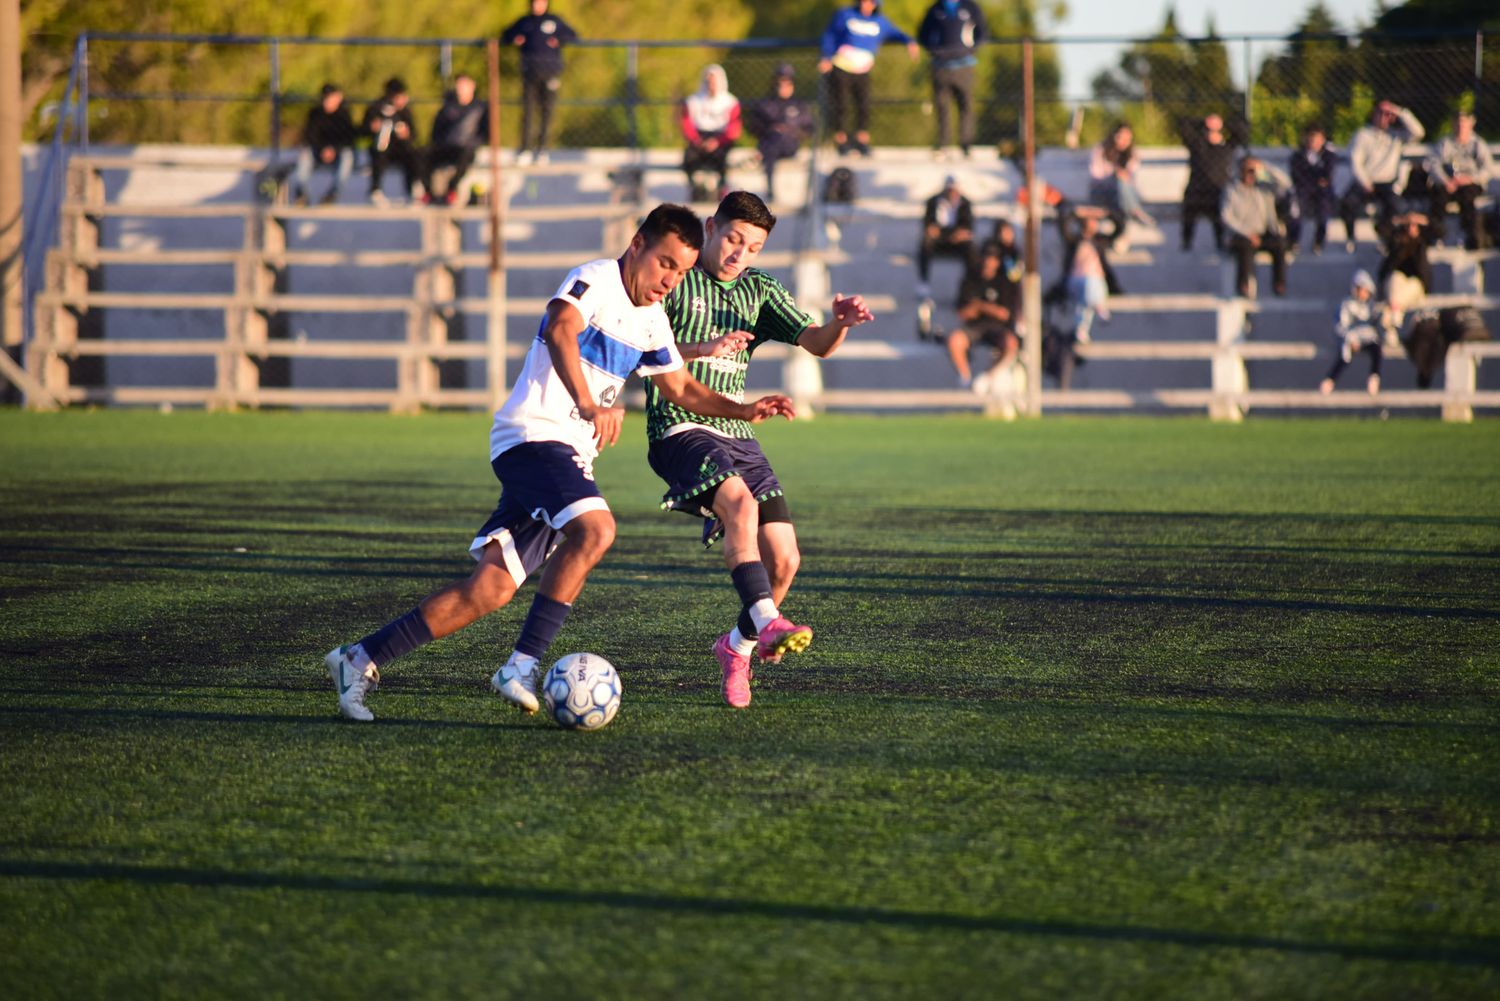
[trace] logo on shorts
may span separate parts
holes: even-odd
[[[716,462],[710,457],[705,457],[700,465],[698,472],[700,477],[706,479],[713,476],[718,472],[719,468]]]
[[[592,463],[576,453],[573,456],[573,460],[583,474],[584,478],[592,482],[595,478],[592,472]]]
[[[580,299],[585,295],[589,288],[589,284],[581,280],[576,280],[569,290],[568,295],[573,298]]]

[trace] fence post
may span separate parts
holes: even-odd
[[[451,83],[453,74],[452,57],[452,41],[444,40],[440,43],[439,64],[440,77],[445,87]]]
[[[78,107],[79,111],[76,125],[80,144],[86,152],[89,146],[89,130],[88,126],[89,112],[89,62],[88,35],[86,31],[79,38],[79,50],[81,61],[79,84]]]
[[[281,86],[280,43],[278,38],[272,38],[269,48],[271,101],[270,120],[270,167],[274,169],[279,158],[282,129],[281,116]]]
[[[1042,360],[1043,331],[1039,263],[1040,230],[1039,187],[1035,173],[1034,83],[1033,42],[1029,37],[1022,44],[1025,185],[1027,194],[1025,227],[1024,272],[1022,286],[1022,306],[1025,325],[1024,350],[1024,368],[1027,376],[1025,412],[1033,418],[1041,416]]]
[[[1476,29],[1475,39],[1474,86],[1474,110],[1477,115],[1482,105],[1484,32]]]
[[[626,89],[628,148],[638,149],[640,144],[637,119],[639,58],[639,46],[633,43],[627,46],[627,68]]]
[[[1243,41],[1245,84],[1243,103],[1243,116],[1247,127],[1253,137],[1253,97],[1254,75],[1252,61],[1252,40],[1247,36]]]
[[[1444,398],[1441,410],[1442,421],[1469,423],[1473,421],[1472,397],[1477,390],[1477,371],[1478,359],[1468,351],[1464,343],[1456,343],[1449,348],[1445,357]]]

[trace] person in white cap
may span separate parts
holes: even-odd
[[[1336,352],[1334,362],[1318,388],[1323,395],[1332,393],[1337,378],[1359,352],[1368,352],[1371,360],[1371,372],[1367,380],[1367,390],[1372,395],[1378,394],[1380,384],[1380,374],[1383,357],[1380,315],[1384,308],[1375,301],[1376,283],[1366,270],[1360,269],[1353,277],[1350,297],[1341,303],[1334,332]]]

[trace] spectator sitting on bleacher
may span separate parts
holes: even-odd
[[[1457,202],[1465,248],[1471,250],[1485,249],[1489,241],[1476,210],[1476,199],[1484,193],[1493,171],[1493,164],[1488,144],[1474,132],[1475,116],[1461,112],[1456,119],[1454,136],[1444,138],[1426,164],[1430,195],[1430,222],[1432,242],[1444,243],[1449,202]]]
[[[947,349],[962,387],[970,387],[981,395],[988,394],[994,376],[1009,368],[1019,351],[1020,304],[1021,289],[1018,271],[1006,269],[1006,251],[998,241],[985,244],[980,253],[976,268],[966,273],[959,287],[957,313],[962,325],[947,336]],[[979,376],[971,378],[970,349],[977,343],[990,347],[992,354],[991,362]]]
[[[813,113],[807,103],[795,96],[794,69],[789,63],[777,67],[772,95],[753,104],[750,110],[750,129],[758,138],[758,150],[766,177],[767,203],[774,200],[774,172],[777,162],[795,156],[802,143],[813,135],[815,127]]]
[[[1228,131],[1221,115],[1210,114],[1201,119],[1184,119],[1179,126],[1179,133],[1188,152],[1189,174],[1182,201],[1181,250],[1185,252],[1191,249],[1198,217],[1209,218],[1213,229],[1216,249],[1223,251],[1225,236],[1219,212],[1224,190],[1234,178],[1236,161],[1244,144],[1240,130]]]
[[[519,48],[522,83],[523,115],[517,159],[518,166],[542,160],[546,154],[551,117],[560,86],[563,69],[562,46],[577,41],[578,37],[573,28],[559,16],[549,11],[549,0],[530,0],[530,12],[510,24],[501,35],[501,43]]]
[[[455,78],[452,91],[448,93],[434,120],[427,160],[429,182],[427,201],[454,204],[463,180],[473,163],[479,146],[489,140],[489,118],[487,105],[475,99],[477,83],[469,74],[461,73]],[[440,194],[435,190],[438,171],[452,168]]]
[[[1350,167],[1353,177],[1340,202],[1340,213],[1346,229],[1346,250],[1353,254],[1355,246],[1355,223],[1371,201],[1377,202],[1376,233],[1384,243],[1389,237],[1390,220],[1401,208],[1396,190],[1401,170],[1404,144],[1422,139],[1426,132],[1411,112],[1388,101],[1379,101],[1372,111],[1368,123],[1357,130],[1349,148]]]
[[[1145,211],[1136,184],[1136,178],[1141,160],[1133,143],[1133,132],[1128,124],[1118,123],[1102,141],[1093,148],[1089,165],[1090,179],[1090,201],[1147,226],[1154,226],[1154,220]]]
[[[1221,209],[1221,218],[1230,235],[1229,249],[1236,259],[1236,293],[1242,297],[1250,296],[1255,254],[1266,251],[1271,257],[1273,272],[1273,292],[1279,296],[1286,293],[1285,245],[1276,211],[1275,197],[1271,189],[1260,180],[1258,159],[1247,156],[1241,163],[1238,181],[1225,189]]]
[[[1289,165],[1291,178],[1299,213],[1288,222],[1288,249],[1299,246],[1303,220],[1314,219],[1312,252],[1316,255],[1321,254],[1325,243],[1328,220],[1335,211],[1336,201],[1332,181],[1333,173],[1338,159],[1336,151],[1326,141],[1326,134],[1321,126],[1311,125],[1305,130],[1302,145],[1292,155]]]
[[[717,64],[711,64],[703,70],[699,90],[682,101],[680,123],[686,145],[683,161],[683,169],[687,176],[693,201],[707,200],[714,195],[695,181],[695,173],[704,170],[715,172],[718,176],[717,197],[721,200],[727,192],[727,163],[730,150],[740,135],[742,127],[740,101],[729,91],[726,72]]]
[[[296,167],[294,200],[297,205],[308,205],[312,177],[315,166],[334,168],[335,175],[332,187],[321,199],[322,204],[336,201],[344,184],[352,172],[356,131],[344,102],[344,93],[334,83],[326,83],[322,86],[319,104],[310,109],[303,132],[304,148],[300,151]]]
[[[918,269],[917,297],[924,300],[931,299],[929,284],[932,258],[939,256],[957,258],[963,261],[965,272],[972,267],[973,261],[975,219],[971,202],[961,191],[956,176],[950,175],[945,178],[943,190],[926,201],[917,261]]]
[[[1407,313],[1420,306],[1425,296],[1432,288],[1432,272],[1426,235],[1426,219],[1421,213],[1409,212],[1393,219],[1394,229],[1389,248],[1382,260],[1377,279],[1379,289],[1383,290],[1387,307],[1385,323],[1386,347],[1399,347],[1399,335]]]
[[[1350,296],[1341,303],[1334,332],[1335,357],[1331,367],[1319,386],[1319,391],[1325,395],[1332,393],[1337,378],[1357,353],[1368,352],[1371,360],[1371,372],[1367,381],[1368,392],[1372,395],[1378,393],[1383,355],[1381,334],[1377,326],[1384,311],[1375,301],[1376,284],[1367,271],[1360,269],[1354,276]]]
[[[386,200],[382,187],[384,172],[391,163],[397,163],[402,171],[405,191],[408,201],[412,198],[414,183],[421,179],[425,190],[427,181],[423,176],[420,153],[415,144],[415,126],[409,107],[409,94],[401,78],[391,78],[385,85],[383,97],[369,104],[363,119],[363,128],[370,141],[371,175],[370,202],[383,205]]]

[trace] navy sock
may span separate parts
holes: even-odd
[[[559,602],[539,592],[533,601],[515,646],[516,651],[540,660],[548,647],[559,633],[572,605]]]
[[[758,630],[749,613],[749,608],[759,600],[772,598],[772,593],[768,574],[762,561],[748,561],[733,568],[731,575],[733,582],[742,604],[742,609],[738,621],[738,627],[743,637],[752,638],[758,636]]]
[[[418,607],[414,609],[361,640],[360,644],[373,662],[380,668],[384,668],[391,662],[432,641],[433,637]]]

